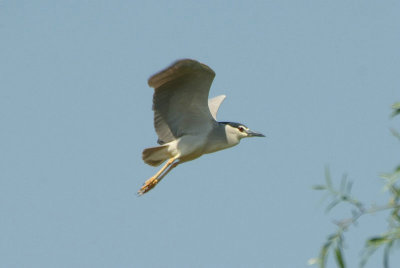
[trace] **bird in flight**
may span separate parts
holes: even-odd
[[[149,86],[155,89],[153,97],[154,125],[158,138],[158,146],[144,149],[142,155],[144,162],[152,166],[158,166],[166,161],[165,165],[153,176],[145,182],[138,192],[138,195],[142,195],[152,189],[173,169],[180,164],[193,160],[205,154],[211,153],[237,145],[243,137],[266,137],[262,134],[252,131],[243,124],[232,122],[218,122],[216,118],[218,109],[226,96],[221,95],[208,100],[210,88],[216,73],[210,67],[197,61],[189,59],[183,59],[177,61],[170,66],[149,78],[148,82]]]

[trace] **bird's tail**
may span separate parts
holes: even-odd
[[[158,166],[168,159],[172,157],[171,155],[168,151],[168,145],[163,145],[161,146],[153,147],[144,149],[142,153],[142,158],[145,163],[152,166]]]

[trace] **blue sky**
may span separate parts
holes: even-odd
[[[348,215],[339,209],[331,215],[325,215],[320,193],[312,190],[311,186],[324,182],[324,166],[329,166],[336,181],[345,173],[354,181],[354,194],[363,201],[384,203],[386,199],[379,173],[391,171],[398,163],[399,144],[388,131],[399,122],[389,118],[391,104],[400,99],[400,3],[395,1],[304,1],[287,1],[68,1],[2,1],[0,5],[0,123],[0,214],[0,267],[308,267],[307,260],[315,256],[327,235],[334,230],[333,219]],[[266,134],[267,138],[243,140],[237,147],[206,156],[180,166],[168,175],[154,190],[139,199],[135,194],[145,180],[158,170],[141,162],[141,150],[156,144],[151,107],[152,89],[147,86],[147,78],[179,58],[194,58],[210,66],[217,73],[209,97],[226,94],[227,98],[221,107],[218,118],[222,121],[242,122],[252,129]],[[350,268],[356,266],[366,236],[386,231],[385,217],[375,215],[367,217],[348,233],[346,257]],[[378,253],[367,267],[380,267],[382,258]],[[400,261],[398,251],[392,262]]]

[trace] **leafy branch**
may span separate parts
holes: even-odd
[[[381,206],[371,205],[368,206],[353,197],[351,193],[352,186],[352,182],[344,175],[338,188],[333,184],[330,173],[328,168],[325,169],[325,184],[313,186],[313,189],[317,190],[324,191],[330,196],[331,200],[326,208],[326,212],[330,212],[335,207],[339,204],[343,203],[350,206],[351,216],[334,222],[337,228],[333,233],[329,235],[320,250],[319,257],[309,260],[309,265],[318,264],[320,268],[325,268],[330,251],[332,253],[338,267],[345,268],[346,266],[344,255],[344,246],[345,233],[361,219],[364,215],[374,214],[385,211],[389,211],[387,231],[379,235],[375,235],[368,238],[367,237],[360,262],[360,267],[364,267],[368,261],[370,256],[374,254],[378,248],[383,248],[383,268],[389,268],[389,261],[390,255],[395,246],[400,244],[400,164],[393,172],[381,175],[385,182],[384,188],[389,194],[389,199],[387,203]],[[400,101],[392,106],[393,110],[392,117],[396,116],[400,114]],[[400,133],[392,129],[391,131],[394,136],[400,140]]]

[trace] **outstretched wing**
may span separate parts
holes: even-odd
[[[216,123],[211,114],[208,105],[208,96],[211,85],[215,75],[214,71],[209,67],[194,60],[184,59],[176,62],[164,70],[154,75],[149,79],[148,84],[156,90],[153,96],[154,126],[161,144],[169,142],[184,135],[194,134],[211,130],[212,126]]]
[[[220,95],[218,96],[217,96],[208,100],[208,103],[209,109],[214,120],[217,120],[217,115],[219,108],[221,104],[224,100],[226,97],[226,95]]]

